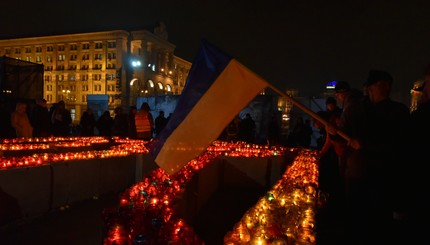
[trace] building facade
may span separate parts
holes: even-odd
[[[103,94],[108,95],[108,106],[111,113],[116,106],[121,106],[125,109],[135,104],[138,97],[165,94],[180,94],[185,86],[185,82],[191,67],[191,63],[174,55],[175,45],[168,42],[165,27],[162,23],[151,32],[146,30],[134,31],[115,30],[111,31],[36,37],[0,40],[0,55],[44,65],[44,87],[43,96],[50,105],[61,100],[65,101],[68,109],[72,112],[75,122],[79,120],[81,113],[87,109],[87,96],[94,94]]]

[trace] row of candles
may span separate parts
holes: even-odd
[[[121,194],[118,208],[105,209],[104,213],[105,221],[108,231],[104,241],[104,245],[159,244],[205,244],[180,215],[176,210],[176,205],[181,196],[187,183],[195,173],[209,164],[218,156],[243,157],[262,157],[281,156],[291,151],[297,151],[297,156],[278,182],[273,186],[269,192],[257,202],[255,206],[246,211],[241,220],[224,236],[224,244],[249,244],[253,245],[284,244],[295,244],[310,245],[315,244],[315,212],[318,189],[318,172],[316,151],[252,145],[241,142],[231,143],[217,141],[208,147],[206,152],[190,162],[174,175],[168,175],[160,168],[152,172],[140,182],[134,185]]]
[[[145,154],[149,152],[144,145],[146,142],[142,140],[115,137],[109,138],[95,136],[97,137],[65,137],[29,138],[5,139],[0,144],[0,151],[5,151],[18,152],[23,154],[11,156],[0,155],[0,170],[22,167],[33,167],[42,165],[46,165],[62,161],[87,160],[99,158],[122,157],[134,154]],[[108,149],[102,150],[92,150],[91,146],[108,143],[112,144]],[[60,149],[69,149],[72,151],[66,152],[42,152],[45,150]],[[71,149],[79,147],[88,147],[88,150],[75,151]]]

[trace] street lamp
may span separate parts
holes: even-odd
[[[132,67],[137,68],[135,67],[139,67],[143,64],[140,63],[142,62],[138,60],[133,60],[131,63]]]

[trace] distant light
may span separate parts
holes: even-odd
[[[133,78],[130,82],[130,86],[133,86],[134,82],[138,80],[137,78]]]
[[[337,82],[335,81],[331,81],[326,84],[326,89],[334,89],[336,85]]]
[[[137,60],[138,61],[132,61],[132,66],[135,67],[140,67],[141,66],[141,62]]]

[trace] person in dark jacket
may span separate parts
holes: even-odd
[[[80,136],[94,136],[94,130],[96,123],[93,111],[89,108],[85,111],[84,111],[81,117],[80,122]]]
[[[70,130],[70,125],[72,122],[70,111],[66,109],[65,102],[62,100],[56,104],[55,110],[54,108],[53,110],[51,119],[52,123],[53,135],[56,136],[63,136],[63,137],[71,135]]]
[[[165,116],[164,113],[164,111],[159,111],[159,115],[156,118],[154,123],[155,127],[155,135],[158,135],[166,125],[168,120]]]
[[[36,100],[36,104],[34,108],[32,110],[30,114],[30,121],[33,127],[33,137],[47,137],[51,136],[52,132],[52,128],[51,119],[50,115],[49,110],[47,107],[47,101],[44,99],[38,99],[40,100]]]
[[[115,113],[113,125],[112,133],[114,136],[127,137],[128,135],[128,121],[127,114],[124,113],[122,108],[123,107],[119,106],[115,108],[114,113]]]
[[[388,72],[377,70],[371,70],[364,85],[368,95],[350,106],[349,110],[344,109],[341,116],[340,129],[349,136],[347,149],[345,150],[346,166],[345,173],[346,223],[345,227],[348,241],[344,244],[392,244],[394,223],[393,215],[400,207],[398,198],[401,191],[401,175],[399,175],[400,163],[405,162],[406,156],[407,133],[410,126],[410,119],[409,110],[406,105],[390,99],[390,95],[393,79]],[[333,133],[332,129],[328,126],[329,133]]]
[[[109,111],[105,111],[99,118],[96,123],[96,126],[99,132],[100,137],[101,136],[105,136],[109,137],[112,136],[112,130],[114,121],[112,117],[110,115]]]

